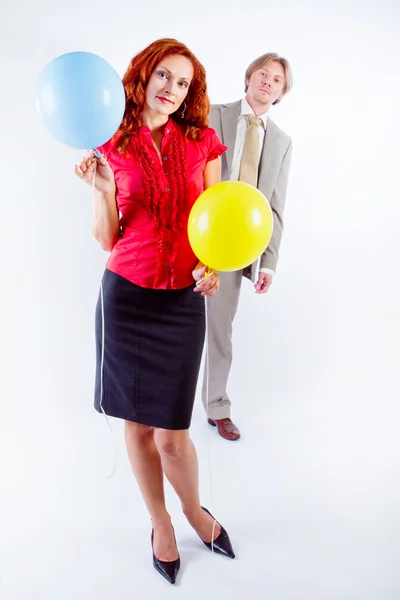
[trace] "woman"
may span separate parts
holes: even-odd
[[[153,563],[156,569],[172,583],[176,580],[180,561],[170,517],[165,506],[163,479],[164,473],[180,498],[184,514],[204,543],[216,552],[235,558],[227,532],[199,503],[197,456],[189,431],[205,333],[205,296],[212,296],[218,291],[219,281],[217,273],[204,278],[206,267],[196,259],[188,241],[187,226],[190,209],[204,189],[220,181],[220,155],[227,149],[208,125],[209,104],[204,68],[186,46],[172,39],[162,39],[153,43],[133,58],[123,79],[127,99],[124,119],[115,137],[82,161],[75,169],[76,174],[89,184],[94,178],[95,198],[94,235],[104,250],[111,252],[104,274],[96,314],[97,359],[95,409],[125,420],[125,438],[130,461],[152,521]]]

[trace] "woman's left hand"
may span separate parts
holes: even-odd
[[[196,285],[195,292],[200,293],[204,296],[213,296],[218,292],[219,288],[219,274],[214,272],[206,277],[204,277],[207,267],[203,263],[199,262],[195,269],[193,270],[192,275],[196,282],[198,282],[203,279],[204,280]]]

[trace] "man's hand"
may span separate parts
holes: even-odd
[[[255,284],[255,289],[257,294],[263,294],[267,292],[272,282],[273,275],[272,277],[272,275],[268,273],[260,272],[258,277],[258,281]]]

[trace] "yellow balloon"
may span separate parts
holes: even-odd
[[[209,267],[218,271],[226,272],[238,270],[246,267],[253,263],[264,251],[268,245],[273,231],[273,217],[269,203],[263,194],[253,186],[242,182],[221,182],[210,187],[201,194],[193,206],[189,216],[188,227],[188,236],[193,251],[199,260]]]

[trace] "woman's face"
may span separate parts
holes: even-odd
[[[171,55],[164,58],[157,66],[151,76],[146,89],[146,103],[149,108],[161,114],[168,116],[177,111],[186,98],[193,75],[193,65],[189,59],[180,55]]]

